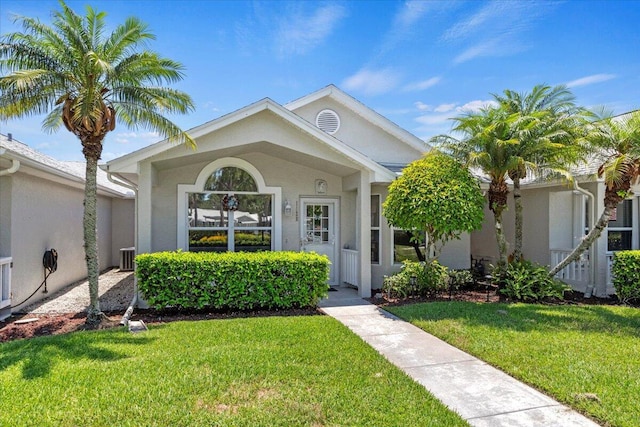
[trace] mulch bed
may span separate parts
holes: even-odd
[[[11,317],[4,322],[0,322],[0,342],[44,336],[61,334],[85,329],[86,313],[69,313],[67,314],[35,315],[19,315]],[[169,311],[161,311],[150,309],[135,309],[131,320],[142,320],[147,324],[158,324],[184,320],[197,320],[276,316],[290,316],[313,315],[321,314],[318,309],[303,309],[272,311],[265,310],[248,312],[181,311],[177,310]],[[405,299],[389,299],[384,296],[380,298],[372,298],[368,300],[381,307],[403,305],[420,302],[456,300],[460,301],[497,303],[499,299],[494,290],[487,293],[486,289],[469,289],[455,292],[450,297],[448,293],[438,295],[434,297],[412,297]],[[576,292],[567,292],[564,301],[552,302],[556,304],[582,304],[615,305],[619,303],[616,298],[584,298],[582,293]],[[100,325],[99,329],[118,327],[123,314],[122,312],[106,313],[108,320]],[[24,319],[38,318],[35,322],[19,323]]]

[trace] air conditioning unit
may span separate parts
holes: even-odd
[[[127,248],[120,248],[120,271],[134,271],[135,247],[131,247]]]

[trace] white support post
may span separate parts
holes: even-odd
[[[365,298],[371,297],[371,240],[370,236],[371,230],[371,195],[370,172],[364,170],[360,172],[360,178],[358,186],[357,208],[358,226],[358,245],[360,256],[359,288],[358,292],[360,297]]]

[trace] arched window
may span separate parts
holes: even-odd
[[[208,191],[221,191],[225,192],[232,191],[239,191],[258,192],[257,185],[253,177],[246,171],[237,167],[222,167],[213,172],[207,180],[203,190]]]
[[[273,245],[274,223],[274,208],[276,193],[279,198],[279,189],[266,187],[258,171],[249,164],[239,159],[219,159],[202,170],[195,185],[179,185],[179,197],[185,199],[183,205],[186,212],[178,215],[187,221],[186,242],[182,246],[191,251],[247,251],[276,250],[278,245]],[[224,164],[225,160],[233,165]]]

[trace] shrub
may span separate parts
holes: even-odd
[[[178,252],[147,253],[136,256],[138,285],[144,297],[151,306],[157,308],[171,307],[193,309],[241,310],[264,309],[284,309],[315,306],[319,299],[327,295],[328,285],[329,261],[327,257],[313,253],[281,252],[230,253],[190,252]]]
[[[506,268],[493,270],[501,287],[500,292],[506,297],[515,301],[538,301],[546,299],[564,299],[564,292],[570,289],[566,284],[550,276],[547,268],[525,260],[508,264]]]
[[[449,270],[449,276],[450,284],[453,288],[458,289],[463,287],[474,283],[474,278],[472,273],[468,270]]]
[[[383,284],[383,292],[392,297],[405,298],[411,295],[420,296],[429,296],[434,295],[438,292],[448,289],[449,278],[448,269],[434,260],[428,263],[405,260],[399,272],[391,276],[385,276]],[[412,284],[412,276],[416,280]]]
[[[640,301],[640,250],[622,251],[614,253],[612,270],[613,278],[613,284],[616,290],[616,295],[621,302],[626,304],[635,301]]]

